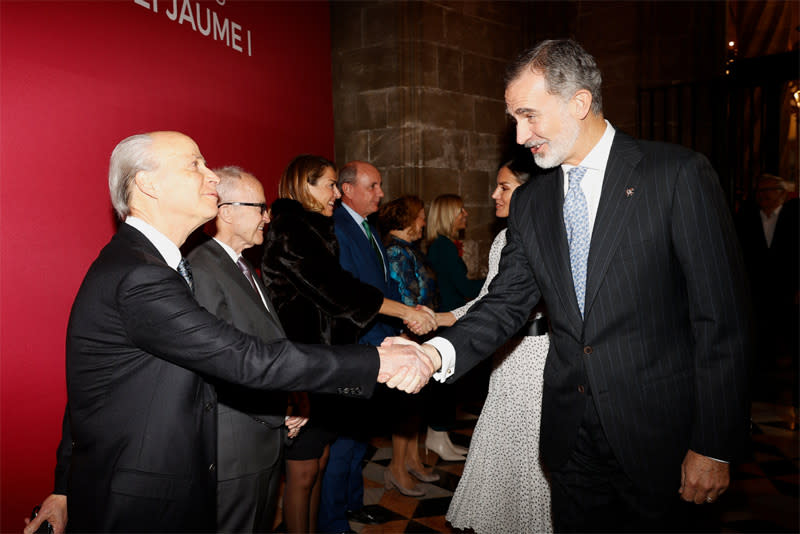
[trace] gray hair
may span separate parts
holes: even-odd
[[[153,157],[151,150],[153,140],[150,134],[138,134],[129,137],[118,143],[111,155],[109,167],[109,190],[112,204],[119,219],[124,221],[130,213],[130,201],[133,179],[139,170],[150,171],[157,169],[159,164]]]
[[[231,197],[234,191],[245,176],[252,176],[252,174],[237,166],[225,166],[212,171],[218,176],[219,180],[216,189],[219,196],[219,203],[231,201]]]
[[[347,183],[351,184],[357,182],[358,172],[358,162],[355,161],[347,163],[338,173],[337,185],[341,192],[343,184]]]
[[[602,97],[601,93],[602,77],[594,57],[589,54],[575,41],[568,39],[561,40],[544,40],[533,48],[522,53],[507,69],[505,79],[506,87],[519,78],[526,70],[540,73],[544,76],[546,92],[568,99],[579,90],[584,89],[590,92],[592,96],[591,111],[597,115],[602,113]]]

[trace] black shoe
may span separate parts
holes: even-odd
[[[374,505],[369,506],[365,506],[357,511],[347,511],[346,514],[348,520],[364,524],[381,524],[390,521],[390,514],[380,506]]]

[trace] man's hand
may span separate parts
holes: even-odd
[[[416,335],[423,335],[437,328],[436,314],[428,307],[422,305],[418,305],[414,308],[409,310],[404,320],[404,324]]]
[[[380,367],[378,375],[378,382],[383,383],[392,388],[396,388],[409,393],[417,393],[428,381],[435,370],[430,359],[415,342],[399,337],[386,338],[378,350],[380,358]]]
[[[728,487],[730,480],[730,465],[713,459],[689,450],[684,459],[681,469],[681,485],[679,492],[683,500],[698,504],[714,502]]]
[[[25,523],[24,534],[34,534],[41,524],[46,520],[50,523],[53,528],[54,534],[63,534],[67,523],[67,495],[51,494],[42,502],[38,515],[32,520],[25,517]]]

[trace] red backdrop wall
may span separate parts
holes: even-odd
[[[194,138],[211,166],[238,164],[251,171],[264,182],[268,200],[275,198],[278,175],[291,157],[303,151],[333,157],[333,116],[331,99],[329,10],[327,3],[238,0],[146,0],[17,2],[2,0],[0,11],[0,283],[0,531],[21,531],[23,517],[52,490],[55,454],[66,395],[64,372],[64,340],[69,309],[86,269],[116,229],[107,190],[108,157],[116,143],[130,134],[161,129],[181,130]],[[223,39],[201,33],[213,19],[230,23]]]

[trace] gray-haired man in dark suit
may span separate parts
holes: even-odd
[[[539,166],[550,171],[518,188],[512,198],[506,244],[497,276],[483,299],[457,324],[425,347],[434,359],[442,357],[440,378],[461,376],[518,330],[541,297],[546,301],[552,326],[551,346],[544,374],[540,456],[551,475],[554,524],[557,531],[612,531],[686,528],[672,522],[685,507],[678,498],[699,504],[714,502],[729,485],[729,464],[745,445],[749,419],[746,370],[750,339],[743,265],[729,212],[716,175],[705,157],[679,146],[638,141],[613,128],[602,114],[601,75],[593,57],[572,40],[545,41],[521,56],[508,70],[505,97],[508,112],[516,122],[517,142],[529,148]]]

